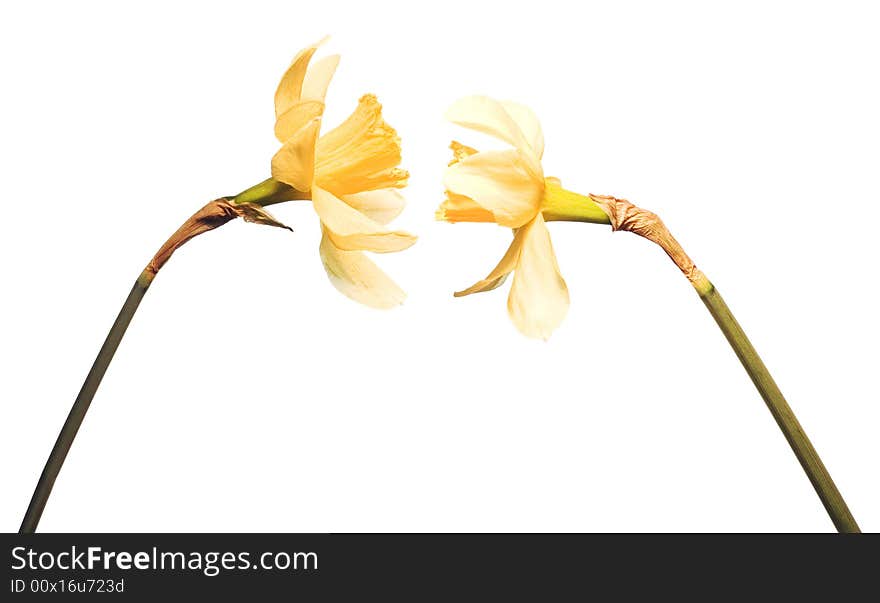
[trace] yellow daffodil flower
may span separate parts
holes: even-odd
[[[401,161],[400,139],[395,130],[384,121],[379,103],[374,95],[364,95],[350,117],[334,129],[320,136],[325,94],[339,61],[338,54],[310,62],[320,43],[300,51],[282,78],[275,95],[275,135],[283,145],[273,158],[271,166],[273,179],[310,194],[313,206],[321,221],[322,235],[320,254],[329,279],[339,291],[351,298],[371,307],[388,308],[402,303],[405,293],[362,252],[367,251],[382,253],[401,251],[414,243],[417,238],[406,232],[389,229],[386,225],[402,212],[405,202],[397,189],[406,186],[408,173],[398,167]]]
[[[569,306],[569,292],[560,272],[545,221],[568,199],[568,192],[562,189],[557,179],[545,178],[541,162],[544,148],[543,133],[538,119],[530,109],[520,104],[499,101],[483,96],[469,96],[458,101],[447,111],[447,118],[458,125],[491,135],[509,144],[512,148],[479,152],[458,142],[451,143],[454,157],[445,175],[446,199],[437,211],[437,218],[449,222],[491,222],[514,229],[513,241],[501,260],[485,279],[464,290],[455,293],[456,297],[495,289],[503,283],[512,271],[514,276],[508,299],[508,309],[511,320],[522,333],[530,337],[547,339],[564,318]],[[600,211],[597,217],[607,221],[607,217]]]

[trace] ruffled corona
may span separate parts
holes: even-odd
[[[495,222],[494,214],[481,206],[472,199],[466,196],[451,192],[446,190],[446,199],[434,213],[437,220],[453,223],[458,222]],[[478,153],[476,149],[462,144],[457,141],[451,141],[450,148],[454,154],[448,165],[453,166],[468,157]]]
[[[384,188],[400,188],[405,186],[409,176],[408,172],[398,167],[401,161],[401,141],[396,131],[383,118],[381,105],[373,94],[361,96],[357,107],[350,117],[337,127],[320,138],[317,143],[315,166],[315,180],[321,187],[340,195]]]
[[[446,191],[446,199],[435,212],[435,219],[452,223],[461,222],[495,222],[495,217],[493,213],[481,206],[470,198],[462,195]]]

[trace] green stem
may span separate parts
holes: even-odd
[[[563,188],[558,182],[552,179],[546,179],[545,184],[544,198],[542,204],[542,214],[545,221],[569,221],[589,223],[610,225],[611,221],[604,209],[589,196],[582,195]]]
[[[213,202],[192,216],[163,246],[137,280],[104,342],[68,415],[40,477],[20,528],[19,533],[31,533],[35,532],[55,482],[89,407],[126,330],[156,273],[175,250],[194,236],[215,228],[234,217],[222,212],[205,211],[218,202]],[[252,203],[264,206],[291,200],[308,199],[309,195],[270,178],[229,199],[231,203]]]
[[[770,411],[808,477],[838,531],[842,533],[859,533],[860,529],[822,461],[765,365],[716,288],[706,278],[704,286],[696,287],[702,300],[724,334]]]
[[[264,207],[270,205],[293,200],[303,200],[310,199],[310,194],[300,191],[273,179],[269,178],[231,198],[231,201],[235,203],[256,203]]]
[[[561,188],[558,183],[548,179],[545,194],[545,219],[601,223],[604,216],[613,229],[629,231],[655,243],[663,249],[694,287],[729,342],[776,421],[839,532],[859,533],[859,527],[819,456],[766,367],[722,298],[712,284],[696,266],[657,215],[634,205],[626,200],[604,195],[581,196]]]
[[[137,280],[123,305],[100,350],[71,409],[58,437],[41,475],[18,533],[33,533],[36,529],[54,484],[92,400],[128,326],[132,319],[152,280],[152,275],[145,270]]]

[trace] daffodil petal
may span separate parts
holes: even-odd
[[[286,141],[282,147],[275,155],[272,160],[271,169],[272,177],[301,191],[306,191],[310,190],[314,175],[315,155],[315,146],[320,126],[320,118],[316,118],[305,125]]]
[[[380,309],[387,309],[401,304],[407,295],[398,286],[362,252],[341,250],[335,246],[325,229],[322,236],[319,251],[326,272],[334,287],[349,298],[368,306]]]
[[[319,100],[305,100],[297,102],[293,105],[284,113],[276,119],[275,128],[275,135],[279,142],[284,143],[294,134],[310,121],[314,119],[322,116],[324,109],[324,103]]]
[[[301,100],[314,100],[323,101],[331,80],[340,61],[340,54],[323,57],[312,64],[307,71],[303,80],[301,91]]]
[[[534,338],[547,339],[562,321],[567,313],[569,305],[569,293],[565,282],[560,273],[548,230],[540,213],[532,221],[521,229],[524,238],[508,299],[508,310],[511,319],[521,333]]]
[[[340,196],[344,202],[358,211],[380,224],[387,224],[396,218],[402,211],[407,203],[401,193],[394,189],[380,189]]]
[[[519,151],[513,148],[501,151],[486,151],[467,156],[448,168],[444,178],[445,187],[453,193],[469,197],[481,206],[493,213],[498,224],[514,228],[521,226],[534,217],[539,210],[544,186],[543,178],[538,178],[529,167],[527,158]]]
[[[416,242],[416,237],[403,231],[392,231],[363,214],[331,193],[317,186],[312,186],[312,199],[313,205],[334,244],[340,249],[349,251],[366,250],[381,253],[400,251],[409,247]]]
[[[498,100],[485,96],[475,95],[462,98],[455,102],[446,112],[446,118],[450,121],[464,127],[488,134],[507,142],[517,148],[524,151],[530,151],[531,149],[519,126]]]
[[[303,82],[307,72],[310,60],[318,48],[327,38],[326,37],[317,43],[309,46],[299,52],[281,79],[275,93],[275,110],[276,118],[280,116],[296,103],[302,99]]]
[[[526,141],[529,145],[534,153],[537,159],[541,159],[544,149],[544,138],[542,129],[539,120],[533,111],[527,106],[517,103],[509,101],[501,101],[501,104],[517,125]]]
[[[453,296],[458,297],[466,296],[475,293],[493,290],[503,284],[510,272],[514,270],[519,259],[523,245],[524,237],[524,229],[519,229],[515,232],[513,241],[498,264],[487,277],[464,290],[455,292]]]

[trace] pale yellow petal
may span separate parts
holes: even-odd
[[[315,147],[320,124],[320,118],[316,118],[308,123],[288,139],[272,159],[271,172],[274,179],[289,185],[300,191],[310,191],[314,174],[315,156]]]
[[[543,132],[539,121],[533,111],[527,106],[517,103],[509,101],[500,101],[504,108],[517,125],[525,138],[538,160],[542,157],[544,149],[544,141]]]
[[[543,178],[536,177],[528,165],[528,161],[524,154],[514,148],[501,151],[487,151],[467,156],[447,169],[444,180],[445,187],[453,193],[469,197],[478,204],[493,213],[498,224],[514,228],[522,225],[532,219],[539,210],[544,188]]]
[[[476,95],[462,98],[455,102],[446,112],[446,118],[456,124],[494,136],[524,151],[531,148],[528,144],[519,126],[499,101],[486,96]]]
[[[402,194],[397,189],[380,189],[341,196],[341,199],[347,204],[380,224],[387,224],[396,218],[404,209],[406,202]]]
[[[275,135],[279,142],[284,143],[295,133],[312,120],[323,115],[324,107],[324,102],[317,100],[305,100],[297,102],[293,105],[283,114],[276,119],[275,128]]]
[[[467,289],[453,293],[455,297],[460,297],[479,292],[483,292],[495,289],[505,281],[510,272],[514,270],[519,259],[523,245],[525,229],[517,229],[514,235],[514,239],[499,263],[486,278],[476,283]]]
[[[316,50],[327,38],[325,38],[317,43],[309,46],[299,52],[292,62],[290,66],[282,77],[275,94],[275,113],[277,118],[302,99],[302,89],[309,63]]]
[[[305,75],[302,85],[301,94],[301,100],[311,100],[324,101],[328,87],[338,65],[340,60],[340,55],[331,55],[322,58],[311,64]]]
[[[401,304],[407,295],[361,251],[348,251],[337,248],[324,230],[319,249],[321,258],[330,281],[341,293],[358,302],[374,308],[387,309]]]
[[[400,251],[409,247],[417,241],[415,236],[402,231],[392,231],[358,211],[331,193],[317,186],[312,186],[312,195],[313,205],[334,244],[339,248],[347,251],[366,250],[381,253]]]
[[[569,305],[569,293],[565,282],[560,273],[548,231],[542,216],[538,214],[533,221],[521,229],[524,237],[508,300],[508,310],[511,319],[522,334],[534,338],[547,339],[562,321],[567,313]]]

